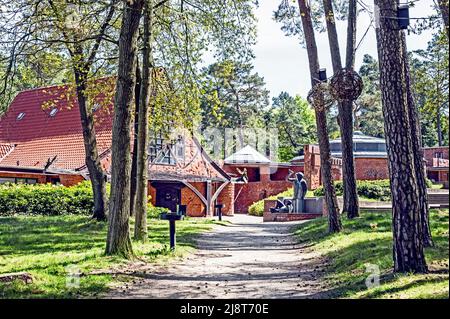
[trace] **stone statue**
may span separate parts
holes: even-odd
[[[289,174],[287,178],[287,180],[293,182],[294,192],[293,200],[293,204],[294,212],[296,213],[300,213],[304,212],[305,208],[305,201],[304,199],[308,190],[308,187],[306,182],[304,178],[304,174],[300,172],[296,173],[294,178],[290,177],[295,173],[291,170],[289,170]]]
[[[237,168],[237,172],[241,175],[239,177],[235,179],[235,182],[242,182],[246,184],[248,183],[248,175],[247,170],[245,167],[242,172],[239,168]]]
[[[293,208],[292,201],[287,199],[284,199],[282,202],[282,198],[278,198],[277,201],[276,205],[274,208],[270,208],[270,212],[273,213],[291,213],[293,212]]]

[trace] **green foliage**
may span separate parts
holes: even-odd
[[[166,208],[153,206],[153,205],[151,202],[151,198],[149,195],[147,209],[147,214],[148,218],[157,219],[159,218],[160,214],[165,213],[169,213],[170,211],[170,210]]]
[[[203,90],[204,94],[202,100],[202,128],[214,127],[215,128],[226,128],[253,127],[260,126],[262,122],[262,110],[269,105],[268,97],[270,92],[265,88],[264,79],[259,74],[254,72],[251,64],[233,60],[225,60],[211,65],[203,70]]]
[[[376,137],[384,138],[384,119],[382,111],[381,93],[379,85],[379,70],[378,61],[366,53],[363,58],[363,62],[359,70],[359,73],[364,82],[364,86],[362,94],[358,99],[355,104],[354,116],[355,120],[354,126],[356,130],[360,130],[365,134]]]
[[[432,210],[430,214],[430,221],[435,247],[427,248],[425,252],[428,265],[433,271],[428,274],[422,275],[409,274],[401,275],[393,275],[391,215],[387,212],[383,213],[367,213],[363,211],[360,218],[351,220],[343,219],[343,231],[336,234],[327,234],[327,218],[321,218],[299,225],[295,233],[301,243],[311,244],[310,248],[324,259],[328,261],[321,278],[328,286],[321,297],[329,298],[448,298],[449,292],[448,272],[449,254],[449,214],[448,210]],[[365,282],[369,275],[367,265],[373,265],[380,268],[380,286],[367,289]]]
[[[447,35],[443,32],[434,35],[433,39],[429,42],[426,50],[418,50],[410,57],[411,73],[415,96],[421,116],[421,124],[424,146],[437,146],[440,133],[442,145],[448,145],[449,121],[449,74],[448,70],[449,66],[449,47]]]
[[[289,189],[276,195],[268,197],[268,198],[258,201],[249,206],[249,215],[258,216],[263,216],[264,210],[264,201],[267,200],[275,200],[280,197],[292,197],[293,195],[293,188],[289,188]]]
[[[90,215],[93,210],[93,194],[91,186],[89,182],[84,182],[72,187],[67,187],[48,184],[37,184],[33,185],[19,184],[0,185],[0,216],[23,215],[45,215],[49,216],[73,214],[78,215]]]
[[[315,113],[307,101],[299,96],[291,97],[287,92],[283,92],[277,97],[273,98],[272,106],[265,114],[265,121],[270,126],[278,129],[279,144],[278,161],[290,161],[294,156],[303,155],[303,151],[304,145],[314,143],[316,139],[316,134]]]
[[[104,256],[105,240],[108,227],[107,223],[95,221],[86,216],[72,215],[63,216],[26,216],[0,217],[0,273],[27,272],[31,274],[34,279],[32,283],[26,284],[18,280],[8,283],[0,282],[0,299],[5,298],[78,298],[83,297],[96,298],[101,293],[107,291],[111,284],[120,285],[124,284],[132,278],[128,276],[114,276],[109,273],[115,270],[126,270],[129,261],[116,257]],[[187,252],[191,252],[194,246],[193,236],[210,229],[215,222],[210,220],[200,219],[184,220],[177,222],[177,250],[173,253],[169,248],[169,225],[168,221],[150,220],[148,227],[148,242],[144,244],[140,242],[133,243],[134,252],[142,262],[152,262],[165,261],[170,258],[183,256]],[[78,268],[82,274],[79,287],[68,288],[66,285],[68,266]],[[129,231],[133,231],[132,224]]]
[[[389,180],[383,180],[365,181],[357,180],[357,191],[359,196],[365,198],[377,200],[382,201],[390,201],[390,184]],[[343,196],[343,182],[338,180],[335,184],[336,196]],[[322,186],[313,191],[315,196],[324,196],[324,191]]]
[[[357,180],[357,192],[360,197],[364,199],[371,199],[381,201],[390,201],[390,197],[391,193],[390,188],[390,180]],[[343,195],[343,185],[342,181],[336,181],[335,186],[336,193],[339,197]],[[315,196],[324,196],[324,191],[322,186],[313,191]],[[426,182],[429,189],[432,185],[431,181],[427,179]]]

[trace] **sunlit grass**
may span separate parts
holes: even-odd
[[[97,222],[84,216],[56,216],[48,217],[39,216],[35,217],[0,217],[0,274],[20,272],[29,272],[35,280],[30,285],[17,280],[11,283],[0,283],[0,298],[64,298],[88,296],[94,296],[107,290],[110,283],[117,279],[108,274],[102,274],[90,275],[91,271],[126,265],[127,261],[117,257],[109,257],[104,255],[107,227],[107,223]],[[133,242],[134,252],[140,261],[151,262],[164,261],[174,257],[178,257],[194,249],[193,237],[201,232],[210,230],[215,221],[206,219],[189,219],[177,222],[177,248],[175,252],[169,251],[169,227],[168,222],[154,219],[149,220],[149,237],[147,243]],[[79,288],[67,288],[66,284],[68,269],[75,265],[82,274]]]
[[[363,213],[361,218],[349,220],[342,216],[344,229],[340,234],[327,235],[327,222],[324,218],[315,220],[302,225],[296,230],[296,234],[301,242],[311,243],[313,249],[321,254],[328,262],[324,276],[324,280],[328,283],[329,289],[324,294],[329,297],[346,298],[449,298],[449,276],[448,272],[449,262],[449,215],[448,210],[434,210],[431,215],[431,225],[435,247],[426,249],[426,257],[430,270],[430,274],[420,275],[411,274],[403,275],[393,274],[391,217],[390,213]],[[367,264],[378,266],[381,273],[380,286],[375,288],[367,289],[365,281],[369,274]]]

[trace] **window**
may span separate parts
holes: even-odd
[[[164,150],[160,151],[157,158],[156,159],[155,163],[157,164],[170,165],[174,165],[176,164],[176,160],[174,155],[171,149],[171,147],[167,146]]]
[[[443,156],[443,152],[435,152],[435,156],[434,157],[439,159],[443,159],[444,157]]]
[[[50,117],[52,117],[56,116],[57,112],[58,114],[58,109],[57,108],[53,108],[50,113],[50,115],[49,113]]]
[[[174,146],[174,152],[178,160],[184,160],[185,156],[185,142],[183,137],[181,136],[179,136]]]
[[[19,113],[16,119],[18,121],[22,120],[24,118],[25,114],[26,113],[23,112]]]
[[[151,130],[150,135],[149,149],[148,151],[149,155],[149,159],[151,163],[155,162],[158,164],[175,165],[178,160],[184,160],[185,152],[185,143],[184,139],[181,135],[173,140],[169,140],[165,137],[161,131],[157,132],[152,132]]]
[[[93,108],[92,107],[93,112],[95,112],[100,109],[100,104],[98,103],[94,103]]]
[[[385,152],[386,150],[386,145],[382,143],[356,143],[356,150],[359,152]]]
[[[341,144],[339,143],[331,143],[330,146],[330,151],[333,152],[341,152]]]
[[[162,136],[161,132],[157,133],[153,133],[153,135],[150,139],[149,148],[149,158],[150,162],[154,162],[158,155],[162,150],[164,145],[164,140]]]
[[[24,178],[6,177],[0,177],[0,184],[12,183],[19,184],[37,184],[38,180],[34,178]]]
[[[15,183],[15,178],[4,177],[0,177],[0,184],[13,183]]]

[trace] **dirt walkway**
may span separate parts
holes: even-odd
[[[292,227],[299,222],[281,223],[263,223],[261,218],[239,215],[228,219],[233,223],[229,226],[216,226],[214,231],[202,234],[197,240],[198,248],[195,253],[180,261],[173,262],[166,266],[159,266],[149,271],[137,271],[135,282],[113,290],[106,298],[318,298],[320,294],[320,284],[317,277],[321,270],[321,260],[306,248],[296,244],[291,232]]]

